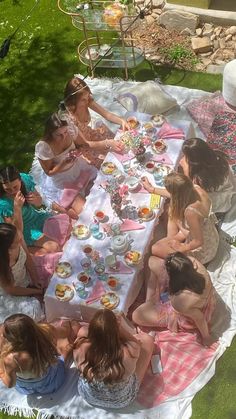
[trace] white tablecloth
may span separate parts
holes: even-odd
[[[82,250],[82,245],[87,244],[92,245],[94,249],[98,250],[101,256],[104,257],[111,253],[109,252],[110,244],[110,238],[106,236],[104,240],[97,240],[90,236],[87,240],[79,240],[71,236],[64,249],[61,261],[67,261],[72,265],[73,271],[71,276],[66,279],[61,279],[55,273],[52,278],[45,295],[45,307],[47,320],[51,321],[55,318],[64,316],[89,321],[96,310],[102,307],[99,301],[92,304],[88,305],[75,293],[73,299],[68,302],[58,300],[55,295],[55,288],[58,283],[65,284],[71,284],[77,280],[77,276],[79,272],[83,271],[80,262],[85,256]],[[157,217],[154,220],[144,223],[146,229],[132,231],[126,233],[133,241],[131,246],[133,250],[139,251],[143,256],[142,262],[136,267],[132,267],[133,272],[129,274],[114,274],[119,280],[120,286],[116,291],[120,299],[120,303],[116,309],[116,311],[127,313],[128,309],[136,298],[143,282],[142,269],[144,265],[144,256],[148,250],[154,228],[158,221],[158,216],[161,212],[161,208],[156,213]],[[78,224],[84,224],[89,225],[93,220],[94,212],[99,209],[103,211],[109,218],[109,222],[119,221],[115,216],[110,204],[110,197],[100,185],[110,177],[103,175],[100,171],[80,216]],[[170,158],[175,165],[178,160],[183,140],[167,139],[168,148],[167,151]],[[149,206],[150,200],[150,194],[129,192],[129,196],[133,205],[138,206],[145,205]],[[173,126],[184,129],[186,139],[194,135],[194,131],[192,125],[189,121],[177,121]],[[114,162],[118,168],[123,171],[123,166],[112,153],[108,153],[106,160]],[[96,275],[92,275],[92,284],[86,288],[90,292],[97,280]],[[150,181],[154,184],[153,176],[149,173],[144,173],[149,177]],[[104,286],[107,291],[110,291],[105,281],[103,281]],[[123,260],[123,256],[118,256],[118,260]]]

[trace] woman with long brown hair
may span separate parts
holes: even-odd
[[[121,408],[127,406],[136,398],[140,384],[150,361],[153,349],[153,338],[145,333],[133,335],[123,329],[119,320],[111,310],[104,309],[96,312],[90,323],[88,329],[83,327],[80,329],[74,351],[74,359],[80,374],[78,385],[78,389],[80,394],[86,401],[92,405],[108,408]]]
[[[43,296],[43,290],[40,284],[40,278],[38,278],[32,258],[23,242],[19,233],[14,225],[5,223],[0,223],[0,308],[0,324],[10,313],[22,313],[30,315],[33,318],[38,321],[44,316],[44,313],[38,298]]]
[[[90,109],[107,120],[122,127],[122,129],[129,129],[127,122],[122,118],[110,112],[94,101],[90,90],[86,82],[78,77],[74,77],[67,83],[64,94],[64,102],[69,120],[76,125],[78,131],[75,143],[86,160],[99,168],[107,152],[112,151],[119,153],[123,153],[124,147],[122,143],[114,140],[114,135],[104,123],[97,123],[93,129],[90,125],[91,121]]]
[[[64,357],[60,357],[57,348],[57,342],[69,334],[65,325],[55,327],[49,324],[37,324],[30,317],[23,314],[15,314],[8,317],[4,322],[1,328],[2,335],[1,340],[0,365],[0,378],[7,387],[15,387],[17,391],[23,394],[46,394],[54,392],[62,385],[65,379]],[[72,345],[67,352],[71,351]]]
[[[71,128],[67,121],[60,118],[58,113],[54,113],[46,120],[43,138],[35,146],[35,158],[32,166],[31,173],[35,179],[41,190],[45,205],[50,208],[61,213],[65,213],[76,220],[82,209],[85,202],[85,197],[88,193],[92,181],[96,176],[97,172],[96,168],[86,162],[80,155],[74,144],[75,134],[71,132]]]
[[[215,256],[218,248],[219,240],[219,236],[215,225],[217,221],[212,211],[212,205],[207,193],[199,186],[193,184],[190,178],[184,175],[173,172],[166,176],[165,181],[165,186],[170,195],[170,202],[168,218],[167,237],[155,243],[152,248],[152,254],[157,257],[164,259],[175,250],[193,256],[203,264],[210,262]]]

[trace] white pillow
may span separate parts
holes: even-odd
[[[153,115],[158,114],[162,114],[178,106],[176,99],[164,91],[158,83],[154,81],[147,81],[145,82],[138,83],[134,86],[129,88],[126,87],[119,90],[119,94],[116,98],[117,101],[129,111],[145,113]]]

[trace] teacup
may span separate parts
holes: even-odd
[[[144,207],[140,207],[139,212],[140,217],[146,219],[148,219],[150,216],[152,212],[152,210],[150,210],[150,208],[143,206]]]
[[[105,267],[104,263],[100,262],[99,263],[98,262],[94,268],[94,270],[98,275],[102,275],[105,271]]]
[[[79,281],[85,285],[89,283],[87,282],[89,282],[91,278],[90,278],[89,274],[83,271],[84,272],[80,272],[77,277]]]
[[[100,222],[102,222],[105,218],[106,217],[105,213],[101,210],[96,210],[94,216],[95,214],[95,218]]]
[[[151,173],[154,171],[155,167],[155,163],[152,161],[148,161],[145,165],[146,170]]]
[[[80,263],[83,269],[88,270],[86,271],[90,270],[91,266],[91,260],[88,258],[83,258]]]
[[[127,118],[127,122],[130,128],[130,129],[134,129],[138,127],[139,123],[137,120],[137,118],[133,116],[131,116]]]
[[[165,142],[161,139],[160,139],[156,141],[155,141],[154,145],[156,152],[161,153],[165,151],[166,150],[166,146]]]
[[[112,277],[114,276],[109,276],[107,280],[107,283],[110,289],[115,290],[117,287],[119,283],[117,279],[118,278]]]
[[[83,246],[82,245],[82,249],[84,253],[85,253],[87,257],[92,257],[93,255],[93,247],[91,245],[87,244]]]

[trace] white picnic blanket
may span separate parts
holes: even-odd
[[[191,401],[194,396],[210,379],[214,375],[216,361],[230,344],[236,332],[235,280],[236,272],[236,248],[229,248],[222,241],[217,258],[208,267],[216,290],[231,311],[231,321],[226,330],[222,334],[219,347],[207,368],[181,393],[158,406],[150,409],[145,409],[136,402],[123,410],[106,410],[92,407],[80,398],[77,392],[77,373],[73,367],[68,371],[66,381],[62,388],[55,394],[42,397],[32,396],[22,396],[13,389],[7,389],[0,383],[0,410],[4,411],[9,414],[21,414],[27,417],[33,416],[33,409],[38,409],[38,418],[47,419],[52,415],[56,418],[97,419],[135,419],[189,419],[191,415]],[[118,103],[113,101],[118,88],[126,82],[121,81],[104,79],[87,80],[96,100],[111,111],[122,114],[126,112]],[[173,86],[165,86],[165,89],[177,99],[179,105],[208,94],[208,93],[197,90]],[[222,227],[230,234],[236,236],[236,199],[234,205]],[[179,111],[174,113],[169,120],[178,118],[194,122],[183,107]],[[215,332],[221,334],[222,323],[216,323]],[[194,123],[196,130],[196,135],[203,136]],[[218,262],[223,259],[223,263]]]

